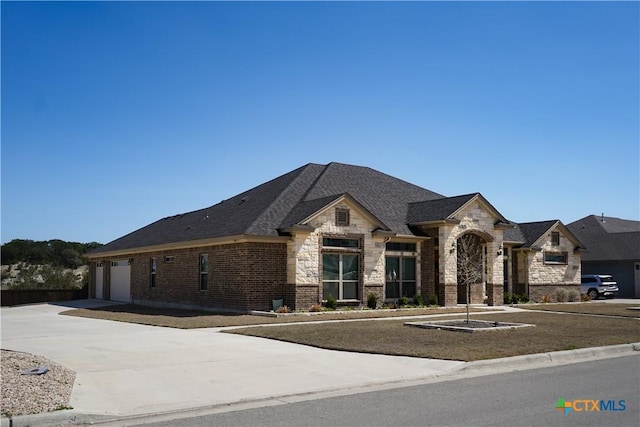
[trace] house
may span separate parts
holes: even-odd
[[[640,221],[627,220],[610,217],[590,215],[568,225],[569,229],[586,245],[588,250],[582,254],[582,274],[611,274],[618,283],[619,289],[618,297],[636,298],[640,297]]]
[[[471,303],[502,304],[504,290],[518,289],[536,296],[560,287],[579,289],[581,242],[559,221],[518,225],[509,221],[479,193],[447,197],[369,168],[338,163],[325,164],[308,164],[208,208],[164,218],[109,243],[88,254],[90,261],[91,295],[98,298],[160,306],[201,307],[242,311],[271,309],[273,300],[283,299],[286,306],[295,309],[306,309],[332,295],[342,305],[365,305],[369,294],[377,295],[379,303],[422,294],[425,300],[435,296],[441,305],[450,306],[466,301],[466,294],[458,285],[458,264],[464,255],[458,247],[460,237],[471,234],[475,246],[482,249],[477,285],[471,286]]]

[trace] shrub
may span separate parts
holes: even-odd
[[[528,303],[530,299],[529,300],[529,296],[526,294],[514,294],[512,295],[511,296],[512,302],[515,304]]]
[[[335,310],[337,307],[337,301],[330,293],[327,297],[327,299],[324,305],[327,308],[331,310]]]
[[[509,292],[505,292],[503,297],[504,301],[504,304],[510,304],[515,303],[513,296]]]
[[[421,294],[418,294],[414,296],[413,300],[413,304],[416,306],[420,307],[424,306],[424,300]]]
[[[428,298],[428,305],[431,306],[438,306],[438,297],[435,295],[429,295]]]
[[[591,301],[591,297],[589,295],[585,294],[581,294],[580,297],[581,301],[583,302],[587,302]]]
[[[378,299],[375,293],[369,293],[367,297],[367,307],[371,309],[376,309],[377,305],[377,301]]]
[[[282,306],[280,306],[276,311],[276,313],[289,313],[292,311],[287,307],[289,306],[284,305]]]
[[[541,302],[542,303],[551,303],[552,301],[552,297],[550,295],[546,294],[542,297]]]
[[[567,299],[570,302],[579,302],[580,300],[580,292],[574,289],[570,289],[568,292]]]
[[[554,293],[555,297],[558,302],[566,302],[568,297],[567,290],[563,288],[557,288]]]
[[[311,305],[308,310],[310,312],[320,312],[322,311],[322,307],[321,305],[316,303]]]
[[[409,302],[407,297],[405,296],[400,296],[402,297],[398,298],[398,306],[400,307],[407,306]]]

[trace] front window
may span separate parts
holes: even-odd
[[[208,290],[208,281],[209,263],[207,254],[201,254],[200,257],[200,290]]]
[[[389,299],[396,299],[402,296],[410,298],[414,297],[416,293],[416,257],[387,256],[385,270],[386,284],[385,297]]]
[[[562,265],[566,265],[567,263],[567,253],[545,252],[544,255],[544,263],[547,264]]]
[[[556,246],[560,245],[560,233],[558,232],[552,232],[551,235],[551,241],[552,245]]]
[[[328,253],[324,253],[322,256],[323,267],[323,301],[330,295],[339,300],[354,300],[358,298],[359,270],[359,254]]]

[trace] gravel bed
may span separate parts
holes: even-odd
[[[67,368],[41,357],[25,353],[1,350],[1,392],[2,398],[1,407],[2,417],[8,417],[41,413],[64,409],[70,409],[69,404],[75,378],[75,372]],[[41,366],[47,367],[50,371],[41,375],[22,375],[23,372]]]

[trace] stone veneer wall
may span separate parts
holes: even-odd
[[[491,214],[479,201],[475,201],[458,213],[456,219],[461,221],[457,224],[446,224],[439,227],[440,259],[440,303],[446,306],[458,304],[457,267],[457,250],[453,248],[457,245],[457,239],[465,233],[475,233],[485,237],[487,248],[487,293],[489,305],[503,305],[502,291],[503,285],[503,255],[497,255],[503,240],[503,230],[494,226],[495,219]]]
[[[581,272],[580,261],[580,254],[575,252],[573,243],[560,232],[560,245],[553,245],[551,242],[551,234],[546,235],[540,250],[526,252],[526,258],[522,257],[528,265],[522,265],[522,269],[528,273],[528,289],[530,300],[538,302],[546,295],[555,301],[555,290],[559,288],[564,288],[567,290],[575,289],[581,291],[580,281]],[[567,264],[544,264],[544,252],[552,252],[567,253]]]
[[[292,304],[294,309],[306,309],[312,304],[322,302],[322,285],[321,268],[322,238],[325,236],[355,238],[361,239],[361,256],[360,260],[361,278],[361,285],[359,289],[359,298],[360,303],[366,304],[367,293],[372,292],[379,296],[379,301],[383,296],[385,280],[385,247],[384,238],[372,236],[373,225],[352,206],[348,202],[343,202],[326,210],[314,218],[309,224],[316,229],[310,233],[296,233],[287,248],[287,281],[290,295],[293,299]],[[335,226],[335,208],[350,209],[350,226]]]

